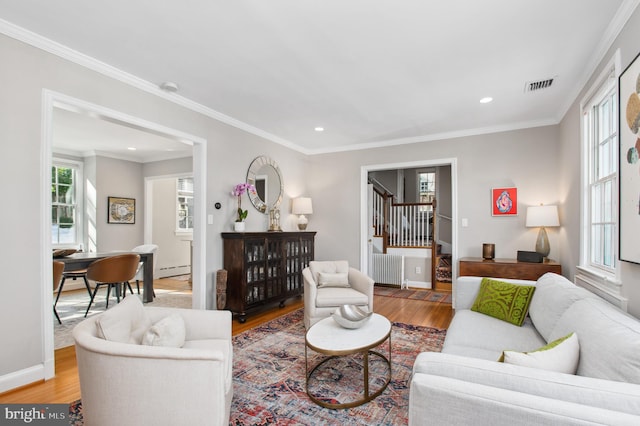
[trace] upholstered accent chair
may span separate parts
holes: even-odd
[[[358,270],[349,266],[348,261],[311,261],[308,267],[303,270],[304,290],[304,322],[307,329],[320,320],[329,316],[339,307],[346,304],[351,304],[366,307],[369,311],[373,311],[373,296],[374,280]]]
[[[80,383],[84,422],[92,426],[185,425],[228,425],[233,392],[232,377],[233,350],[231,336],[231,313],[227,311],[200,310],[154,307],[144,307],[137,296],[129,297],[105,312],[91,317],[78,324],[73,330]]]

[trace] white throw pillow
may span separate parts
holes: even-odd
[[[318,279],[318,288],[329,287],[350,287],[348,280],[348,273],[332,273],[320,272]]]
[[[576,333],[572,333],[562,338],[558,339],[535,351],[527,352],[503,351],[503,361],[506,363],[546,370],[569,374],[575,374],[578,368],[579,356],[580,351],[578,338]]]
[[[181,347],[185,344],[186,330],[184,320],[181,315],[174,313],[160,320],[154,324],[150,328],[144,335],[142,339],[142,344],[152,346]]]
[[[96,321],[97,331],[97,335],[106,340],[123,343],[132,343],[139,344],[144,333],[152,324],[144,309],[142,303],[138,297],[133,295],[126,298],[116,306],[106,311],[99,316]]]

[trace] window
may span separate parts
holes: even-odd
[[[56,161],[54,158],[52,169],[51,184],[52,226],[51,232],[52,238],[52,244],[55,246],[66,245],[66,246],[73,245],[80,246],[82,239],[81,226],[82,222],[80,205],[81,197],[80,191],[81,185],[81,165],[77,163]]]
[[[618,224],[617,206],[618,188],[617,174],[618,156],[618,138],[617,83],[615,66],[611,65],[601,77],[592,90],[593,96],[582,106],[583,128],[583,170],[584,190],[582,206],[583,228],[581,266],[610,275],[615,276],[616,268]]]
[[[435,198],[435,172],[423,172],[418,174],[419,178],[419,203],[427,203],[432,202]]]
[[[193,180],[192,176],[187,178],[177,178],[177,228],[178,232],[193,232],[193,213],[194,209],[193,200]]]

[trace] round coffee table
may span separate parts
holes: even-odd
[[[391,379],[391,324],[387,318],[381,315],[374,313],[364,326],[357,329],[346,329],[337,324],[332,317],[326,318],[313,325],[307,332],[305,338],[306,391],[312,401],[326,408],[349,408],[361,405],[374,399],[385,390]],[[364,393],[361,399],[343,403],[330,403],[322,400],[309,392],[309,381],[314,373],[328,361],[340,356],[359,354],[363,356]],[[382,359],[388,367],[388,373],[384,383],[376,392],[370,394],[369,385],[369,355],[373,355]],[[329,356],[321,361],[309,371],[307,349]],[[389,343],[389,355],[387,359],[381,352],[370,350],[382,344],[387,339]]]

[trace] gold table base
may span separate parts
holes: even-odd
[[[334,354],[328,351],[319,351],[316,349],[313,350],[330,356],[324,359],[309,371],[308,368],[308,361],[307,352],[309,347],[305,344],[305,361],[306,381],[306,391],[310,399],[317,404],[323,407],[333,409],[343,409],[355,407],[366,403],[374,399],[382,393],[387,387],[391,379],[391,338],[390,333],[387,336],[389,348],[389,358],[385,357],[382,353],[376,351],[370,350],[370,347],[359,349],[349,353],[342,352],[338,354]],[[321,400],[309,392],[309,381],[314,372],[320,367],[330,360],[343,356],[354,355],[362,352],[364,370],[363,374],[364,378],[364,392],[362,398],[354,401],[343,403],[329,403]],[[370,395],[369,387],[369,355],[374,355],[379,357],[387,364],[388,372],[385,382],[379,390]]]

